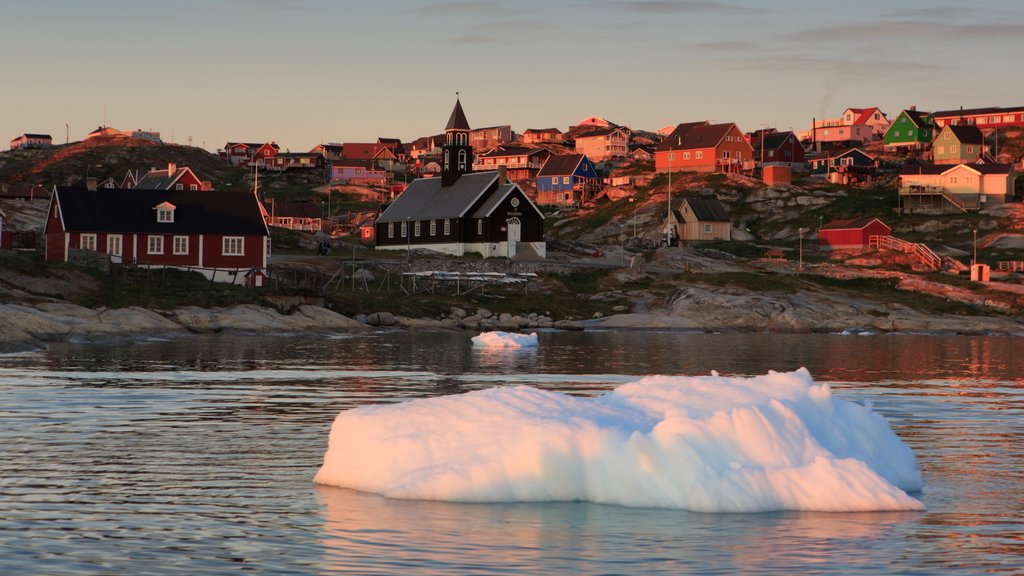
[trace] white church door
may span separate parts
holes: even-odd
[[[510,218],[507,223],[507,230],[508,234],[507,241],[507,258],[514,258],[516,254],[516,245],[521,239],[521,221],[517,218]]]

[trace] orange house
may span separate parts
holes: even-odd
[[[657,172],[680,171],[719,172],[738,172],[753,164],[753,149],[735,123],[694,125],[687,130],[675,132],[662,142],[655,154],[655,168]]]

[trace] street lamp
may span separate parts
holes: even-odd
[[[805,229],[802,226],[799,230],[799,259],[798,270],[802,272],[803,264],[803,260],[802,256],[803,252],[803,237]]]
[[[978,261],[977,260],[977,228],[973,228],[973,258],[972,265],[977,265]]]
[[[630,203],[634,203],[635,205],[633,212],[633,237],[636,238],[637,236],[637,213],[639,205],[636,201],[636,197],[630,197],[629,200]]]

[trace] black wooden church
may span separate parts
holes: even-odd
[[[446,141],[442,149],[442,169],[440,177],[416,179],[378,218],[375,226],[376,248],[393,250],[426,249],[459,256],[469,253],[478,253],[486,257],[545,256],[544,215],[517,185],[508,181],[504,171],[472,172],[473,150],[470,144],[470,127],[458,98],[446,127]]]

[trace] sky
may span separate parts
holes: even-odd
[[[24,133],[50,133],[56,142],[80,140],[98,125],[159,131],[165,141],[219,149],[228,141],[277,141],[284,150],[305,151],[321,142],[367,142],[382,136],[406,140],[443,131],[458,90],[471,127],[511,124],[515,131],[555,126],[563,130],[593,114],[632,128],[652,130],[687,121],[736,122],[744,132],[764,127],[807,130],[813,118],[836,117],[847,107],[879,106],[892,119],[911,104],[922,110],[1024,105],[1024,75],[1019,72],[1024,1],[1004,0],[970,3],[939,0],[731,0],[363,1],[291,0],[0,0],[0,34],[5,46],[0,62],[5,89],[0,100],[0,131],[12,138]]]

